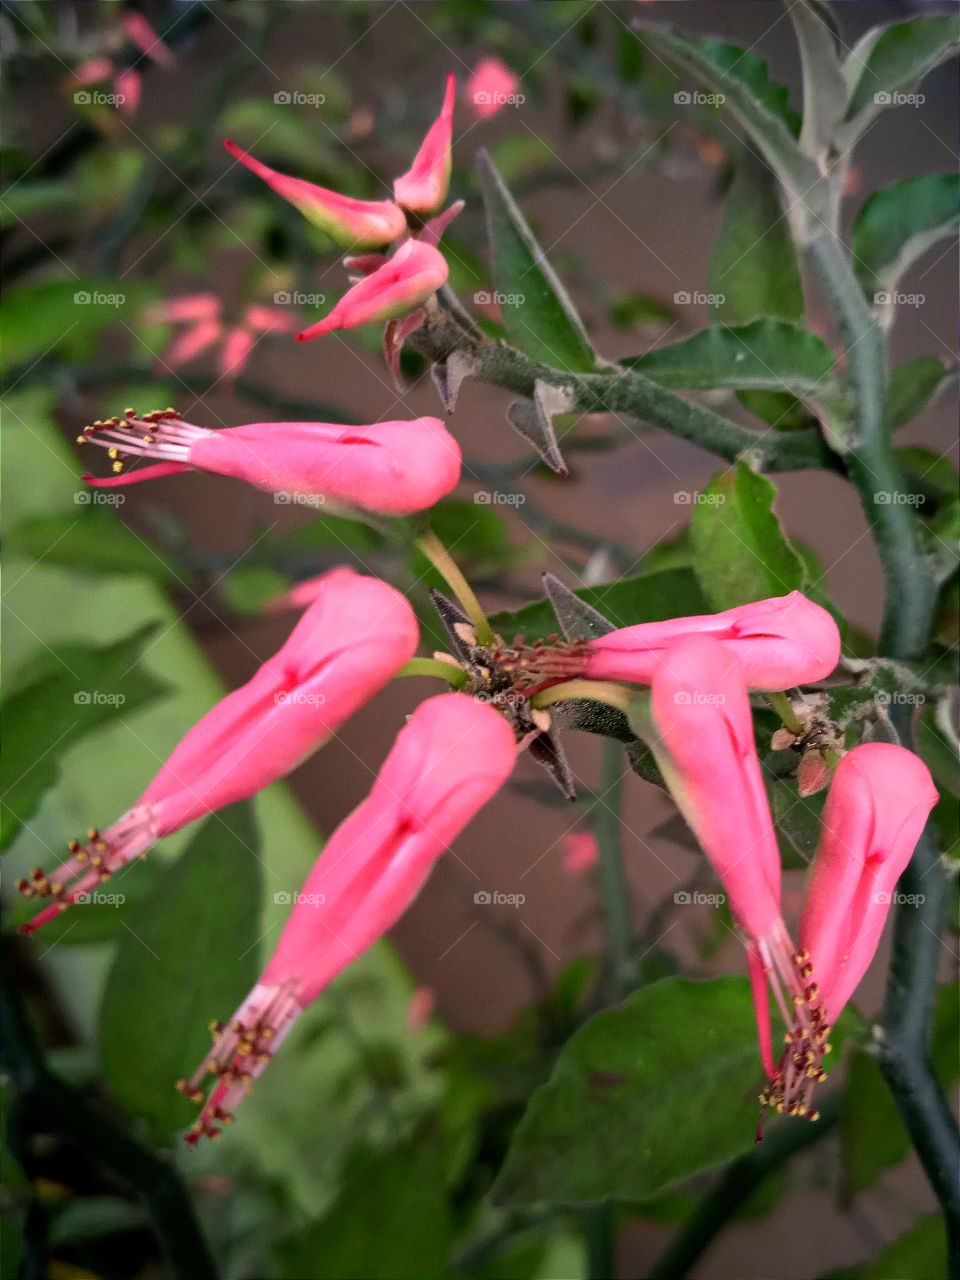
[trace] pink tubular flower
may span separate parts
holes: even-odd
[[[265,182],[277,194],[291,203],[310,221],[343,247],[382,247],[394,242],[406,229],[406,218],[402,210],[392,201],[367,201],[344,196],[305,180],[282,174],[257,160],[227,138],[223,145],[232,156]]]
[[[459,446],[440,420],[432,417],[355,426],[321,423],[256,423],[213,431],[185,423],[172,408],[138,417],[129,409],[124,417],[101,421],[87,427],[78,439],[108,448],[118,472],[123,466],[117,455],[158,459],[155,466],[106,478],[83,477],[96,488],[122,485],[196,469],[241,479],[260,489],[290,495],[305,495],[388,515],[403,515],[428,508],[453,489],[460,477],[461,457]]]
[[[297,341],[308,341],[330,332],[393,319],[416,309],[444,284],[448,276],[448,267],[443,254],[433,246],[411,239],[404,243],[391,258],[353,285],[334,307],[326,318],[297,335]]]
[[[592,869],[598,864],[599,852],[596,837],[592,832],[572,832],[565,835],[562,840],[564,870],[571,874],[579,874]]]
[[[478,63],[467,84],[467,97],[477,118],[482,120],[493,117],[510,101],[516,98],[520,84],[519,77],[498,57],[486,57]]]
[[[454,73],[449,73],[441,113],[431,126],[409,170],[393,182],[394,197],[398,204],[419,215],[430,215],[438,210],[446,197],[449,186],[452,162],[451,150],[453,113],[455,103],[456,79]]]
[[[822,679],[832,672],[840,657],[840,635],[832,615],[796,590],[786,595],[743,605],[717,614],[670,619],[618,629],[587,643],[588,657],[583,674],[590,678],[648,684],[666,649],[677,639],[688,634],[709,634],[729,652],[737,655],[748,687],[760,690],[781,690]]]
[[[176,60],[172,51],[156,33],[151,25],[143,15],[134,11],[128,11],[121,16],[121,25],[127,37],[141,52],[155,63],[169,70],[175,66]]]
[[[204,1101],[203,1080],[212,1072],[217,1080],[187,1141],[217,1133],[217,1123],[226,1123],[290,1030],[299,1013],[320,994],[337,975],[389,930],[418,894],[434,863],[508,777],[516,756],[514,734],[504,718],[491,707],[460,694],[446,693],[423,702],[400,732],[369,795],[332,834],[298,898],[275,951],[259,981],[226,1027],[217,1028],[214,1047],[192,1078],[177,1086],[196,1102]]]
[[[203,816],[248,797],[289,773],[314,751],[361,706],[372,698],[414,653],[419,635],[414,613],[404,597],[387,583],[341,568],[326,574],[325,588],[305,612],[280,650],[263,664],[249,682],[223,699],[187,733],[134,806],[102,834],[93,829],[85,843],[71,841],[69,858],[47,877],[39,870],[18,886],[28,896],[54,897],[54,902],[23,928],[31,933],[102,881],[146,851],[153,843]]]
[[[901,746],[871,742],[854,747],[837,765],[823,814],[821,839],[811,872],[799,931],[799,945],[819,986],[828,1020],[835,1022],[874,956],[897,882],[907,865],[929,814],[938,798],[929,770],[920,758]]]
[[[753,736],[752,717],[742,668],[736,653],[706,633],[683,637],[670,646],[652,676],[652,717],[659,739],[651,744],[672,795],[718,875],[729,898],[732,914],[744,933],[761,1056],[769,1080],[762,1103],[815,1119],[818,1113],[809,1110],[809,1093],[815,1080],[825,1078],[821,1065],[830,1029],[801,956],[794,948],[781,916],[779,854]],[[787,1026],[790,1046],[777,1065],[773,1059],[768,981]]]

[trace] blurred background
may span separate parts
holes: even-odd
[[[371,329],[297,346],[289,333],[324,315],[345,285],[334,247],[223,151],[226,135],[278,168],[358,196],[384,198],[439,109],[446,71],[459,77],[451,194],[467,203],[444,243],[459,298],[496,331],[474,154],[488,148],[579,306],[596,348],[611,360],[634,355],[702,328],[708,310],[683,298],[705,290],[735,139],[717,112],[674,102],[678,79],[629,32],[635,2],[441,0],[436,3],[60,3],[3,4],[3,145],[5,690],[11,698],[64,665],[127,691],[123,713],[83,722],[41,707],[30,729],[38,789],[7,856],[7,886],[28,868],[58,860],[66,838],[109,822],[132,801],[188,726],[281,645],[296,615],[263,608],[292,582],[346,562],[408,588],[426,620],[425,566],[365,527],[204,474],[93,495],[78,478],[101,461],[73,444],[82,425],[125,409],[172,406],[201,427],[296,418],[365,422],[441,411],[423,361],[405,352],[405,388],[396,392]],[[269,952],[322,839],[364,795],[403,718],[434,686],[396,681],[291,778],[206,837],[224,848],[193,876],[171,874],[193,832],[172,838],[114,882],[122,903],[68,916],[10,955],[55,1070],[113,1100],[148,1141],[173,1150],[225,1276],[458,1275],[563,1280],[587,1274],[578,1216],[559,1214],[498,1240],[504,1222],[480,1204],[527,1097],[603,985],[603,924],[593,866],[582,866],[570,837],[589,833],[601,780],[600,741],[567,735],[581,799],[569,806],[526,758],[508,789],[470,826],[396,929],[309,1011],[220,1144],[182,1153],[175,1137],[191,1114],[171,1088],[199,1054],[194,1023],[228,1015]],[[709,454],[652,429],[611,450],[601,419],[582,428],[565,482],[533,464],[507,423],[508,393],[466,382],[450,425],[466,455],[462,484],[434,523],[491,611],[538,599],[545,569],[575,587],[682,562],[689,501],[717,469]],[[702,1280],[821,1275],[876,1253],[933,1206],[913,1160],[890,1160],[859,1186],[835,1136],[818,1145],[736,1220],[697,1267]],[[10,1159],[3,1274],[46,1257],[51,1276],[166,1274],[140,1206],[76,1146],[51,1140],[26,1171]],[[644,973],[742,971],[740,943],[713,906],[675,908],[673,894],[706,875],[659,791],[631,775],[623,786],[624,851]],[[867,633],[879,622],[878,565],[854,491],[837,478],[809,471],[779,477],[781,522],[817,554],[831,598]],[[946,66],[924,82],[925,102],[887,115],[859,147],[849,186],[849,216],[878,185],[955,166],[956,72]],[[643,4],[644,16],[723,36],[761,55],[799,104],[799,64],[790,23],[774,0]],[[956,254],[939,246],[912,268],[902,287],[924,301],[899,313],[891,356],[953,358]],[[695,1199],[696,1187],[618,1212],[617,1276],[643,1277]],[[200,292],[217,296],[216,337],[191,357],[156,304]],[[515,100],[483,113],[465,88],[482,58],[499,57],[520,78]],[[955,451],[956,404],[943,397],[904,432],[902,443]],[[855,1],[837,6],[848,45],[872,25],[937,6]],[[122,19],[143,14],[165,42],[146,57]],[[252,333],[242,368],[223,354],[236,330]],[[275,307],[276,331],[251,330],[250,306]],[[41,1187],[41,1218],[23,1216],[28,1180]],[[866,984],[857,1003],[867,1012],[881,990]],[[797,871],[788,878],[788,907],[797,903]]]

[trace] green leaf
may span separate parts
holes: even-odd
[[[79,201],[79,192],[72,182],[61,180],[32,181],[22,180],[10,184],[0,199],[0,229],[7,229],[23,224],[30,225],[41,216],[52,214],[71,214]]]
[[[710,315],[714,323],[744,324],[765,316],[790,321],[801,320],[804,314],[804,299],[795,246],[783,210],[777,184],[772,174],[747,150],[739,154],[735,175],[727,199],[723,220],[711,256],[709,272],[709,293],[715,296]]]
[[[32,517],[16,525],[10,533],[9,546],[15,551],[50,565],[61,565],[73,570],[106,574],[120,574],[150,577],[167,586],[187,585],[192,571],[160,551],[150,542],[136,534],[119,520],[106,506],[97,505],[90,495],[98,493],[78,483],[75,513]]]
[[[890,291],[910,264],[941,239],[951,236],[960,222],[960,174],[942,173],[898,181],[874,193],[863,205],[853,227],[852,240],[855,271],[868,298],[878,303],[877,294]]]
[[[764,390],[743,389],[737,393],[737,398],[746,410],[776,429],[788,431],[815,428],[818,420],[805,407],[802,401],[789,393]]]
[[[941,1215],[933,1215],[922,1220],[918,1225],[885,1248],[871,1261],[828,1273],[823,1280],[920,1280],[930,1280],[947,1274],[948,1248],[945,1225]]]
[[[328,1213],[299,1237],[283,1246],[283,1275],[292,1279],[310,1275],[315,1280],[392,1280],[433,1280],[447,1273],[447,1256],[451,1238],[450,1212],[444,1188],[440,1145],[428,1135],[421,1135],[408,1145],[390,1152],[368,1150],[357,1154],[346,1174],[343,1188]]]
[[[848,60],[851,77],[856,75],[846,114],[848,125],[844,140],[847,146],[881,110],[898,104],[896,95],[910,95],[930,70],[953,55],[960,37],[960,18],[939,15],[913,19],[871,32],[853,50]]]
[[[672,325],[677,319],[675,310],[666,303],[655,297],[634,292],[620,293],[613,300],[610,307],[611,320],[618,328],[631,329],[652,326],[660,327]]]
[[[45,791],[57,782],[59,757],[78,739],[112,721],[125,718],[164,691],[166,687],[140,668],[137,661],[155,627],[147,626],[111,646],[72,645],[46,650],[41,661],[32,664],[28,674],[17,673],[15,689],[3,700],[2,715],[5,731],[4,749],[0,763],[0,791],[4,796],[0,827],[0,848],[5,848],[35,812]]]
[[[822,338],[798,326],[773,319],[761,319],[739,327],[710,327],[680,342],[620,362],[667,387],[692,389],[735,388],[775,389],[802,396],[820,393],[835,364],[835,357]]]
[[[784,534],[773,508],[777,488],[770,479],[753,471],[744,461],[717,474],[707,488],[699,494],[691,517],[691,542],[694,566],[702,589],[714,609],[720,610],[804,588],[806,577],[800,555]]]
[[[492,1193],[496,1202],[514,1207],[540,1205],[586,1205],[608,1199],[641,1200],[681,1183],[687,1178],[723,1164],[753,1147],[760,1069],[752,1004],[746,979],[729,977],[700,982],[666,977],[589,1020],[563,1046],[548,1082],[531,1097]]]
[[[247,615],[256,615],[261,613],[266,605],[289,589],[293,585],[290,579],[270,568],[241,565],[229,572],[219,583],[219,588],[226,603],[236,613]]]
[[[921,356],[905,362],[894,369],[889,380],[887,417],[891,431],[899,428],[919,415],[956,375],[956,370],[934,357]]]
[[[229,1018],[256,980],[259,966],[258,947],[262,888],[257,834],[250,807],[244,803],[210,816],[197,832],[184,854],[164,871],[156,891],[132,917],[122,937],[105,984],[100,1019],[100,1046],[105,1076],[116,1099],[131,1112],[145,1119],[155,1142],[163,1141],[192,1121],[197,1108],[174,1090],[178,1079],[189,1076],[209,1051],[209,1021]]]
[[[872,1186],[883,1172],[906,1158],[911,1148],[909,1136],[874,1056],[858,1047],[852,1054],[843,1093],[840,1128],[843,1198],[849,1200]],[[960,1033],[960,987],[955,983],[938,988],[934,1010],[931,1053],[937,1076],[944,1089],[949,1091],[960,1074],[956,1049]]]
[[[487,153],[481,150],[478,157],[478,171],[485,207],[496,291],[503,297],[501,308],[504,327],[511,342],[527,355],[552,367],[574,371],[590,371],[596,367],[596,357],[572,302]]]
[[[800,119],[790,107],[788,89],[770,79],[767,63],[755,54],[737,46],[689,34],[675,29],[643,23],[635,23],[644,43],[658,56],[675,63],[693,75],[709,89],[724,96],[723,107],[739,121],[772,169],[795,191],[807,193],[808,202],[814,199],[811,193],[819,181],[816,166],[800,151],[796,139],[800,129]]]
[[[800,49],[803,78],[803,122],[800,137],[801,150],[816,161],[827,155],[846,108],[848,92],[841,61],[841,52],[844,47],[835,19],[828,5],[817,0],[799,0],[788,7]]]
[[[706,612],[708,605],[691,569],[676,568],[628,579],[607,585],[582,589],[575,592],[577,596],[606,617],[618,628],[644,622]],[[508,640],[518,633],[533,641],[558,631],[557,620],[548,600],[544,599],[514,612],[503,612],[493,615],[490,620],[494,630]]]
[[[94,350],[97,337],[107,327],[118,324],[146,302],[153,292],[148,286],[123,281],[119,284],[76,277],[67,280],[20,286],[5,293],[2,320],[2,350],[0,368],[4,371],[35,361],[55,352],[62,353],[70,358],[86,358]]]
[[[766,787],[783,865],[786,869],[804,869],[812,862],[818,845],[821,828],[820,823],[826,792],[821,792],[809,797],[800,797],[796,778],[767,778]],[[792,753],[794,765],[798,762],[798,757]]]

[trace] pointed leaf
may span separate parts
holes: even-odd
[[[100,1043],[104,1073],[114,1095],[128,1110],[146,1120],[155,1141],[162,1141],[191,1122],[197,1109],[174,1090],[178,1079],[192,1074],[210,1048],[209,1021],[228,1018],[256,980],[259,969],[258,948],[262,891],[257,832],[248,803],[212,815],[199,829],[181,858],[164,870],[155,894],[129,919],[105,984],[100,1021]]]
[[[585,1205],[608,1199],[641,1200],[729,1160],[753,1147],[757,1110],[756,1096],[761,1075],[752,1004],[746,979],[724,978],[698,983],[671,977],[655,982],[589,1020],[564,1044],[549,1080],[533,1096],[518,1127],[492,1196],[499,1203],[510,1206]]]
[[[789,6],[789,14],[794,26],[800,50],[803,75],[803,122],[800,137],[800,145],[805,154],[818,161],[827,156],[846,107],[848,90],[842,67],[841,53],[844,48],[835,19],[828,5],[817,0],[797,0]]]
[[[672,345],[655,349],[622,362],[667,387],[696,389],[731,388],[755,388],[788,391],[799,397],[821,392],[835,364],[834,355],[822,338],[798,326],[771,319],[763,319],[738,327],[711,327]]]
[[[853,251],[855,268],[867,298],[880,305],[884,301],[876,295],[891,290],[908,266],[939,240],[952,236],[960,222],[960,175],[953,173],[927,175],[894,183],[874,193],[861,208],[853,228]]]
[[[960,19],[950,14],[916,18],[868,33],[849,56],[850,76],[854,81],[846,114],[847,126],[843,141],[848,147],[878,113],[888,107],[899,105],[898,96],[911,94],[928,72],[955,53],[960,37]]]
[[[68,645],[45,651],[41,662],[32,665],[29,672],[18,673],[16,689],[4,699],[2,711],[5,737],[0,767],[0,792],[4,796],[0,824],[0,848],[5,848],[36,810],[45,791],[56,783],[61,755],[80,738],[107,723],[128,717],[165,690],[165,686],[142,668],[137,662],[155,628],[151,625],[110,646]]]
[[[476,357],[462,351],[455,350],[443,361],[432,365],[430,369],[431,378],[437,390],[446,413],[450,415],[454,412],[462,383],[468,377],[474,374],[479,367],[479,361]]]
[[[694,567],[702,589],[714,609],[722,610],[752,601],[785,594],[805,586],[804,566],[798,552],[785,536],[773,508],[777,488],[768,478],[755,472],[743,461],[732,468],[719,472],[699,496],[691,517],[691,541]]]
[[[596,367],[596,357],[572,302],[487,153],[482,150],[478,157],[479,178],[483,195],[497,291],[505,300],[501,307],[504,327],[509,338],[520,350],[552,367],[574,371],[590,371]]]
[[[507,413],[508,420],[517,432],[534,447],[541,459],[557,474],[564,476],[570,474],[560,451],[552,419],[561,414],[570,413],[574,407],[573,397],[568,391],[537,379],[532,400],[517,401],[510,406]]]
[[[711,257],[709,273],[709,292],[717,298],[710,310],[713,323],[743,324],[766,316],[791,321],[801,320],[804,313],[804,299],[795,246],[783,210],[778,186],[772,174],[749,151],[742,151],[738,157],[735,177],[728,196],[723,219]]]
[[[35,516],[16,524],[9,534],[9,548],[47,564],[60,565],[82,572],[134,575],[152,578],[168,586],[187,586],[192,572],[118,520],[113,511],[92,504],[99,500],[99,491],[88,489],[78,482],[76,513]],[[125,496],[108,491],[114,500]]]
[[[553,575],[546,572],[543,576],[543,586],[564,636],[568,640],[583,638],[597,638],[615,629],[613,624],[598,611],[588,604]]]
[[[872,1260],[828,1273],[823,1280],[889,1280],[893,1277],[923,1278],[945,1276],[948,1272],[948,1245],[946,1229],[942,1215],[933,1215],[923,1219],[919,1224],[882,1249]]]
[[[889,380],[887,416],[891,430],[899,428],[917,417],[956,377],[956,369],[945,364],[936,358],[921,356],[905,362],[893,370]]]

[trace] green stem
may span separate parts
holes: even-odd
[[[800,1151],[822,1140],[835,1126],[839,1117],[839,1098],[835,1094],[822,1104],[820,1120],[814,1123],[785,1119],[774,1124],[762,1143],[732,1164],[675,1235],[649,1273],[650,1280],[684,1280],[698,1260],[760,1184],[772,1173]]]
[[[546,708],[566,701],[584,699],[606,704],[626,714],[634,703],[634,695],[630,689],[625,686],[613,683],[583,679],[573,679],[550,687],[535,694],[530,700],[532,706],[537,709]]]
[[[432,531],[427,531],[414,538],[415,544],[442,576],[473,623],[476,630],[477,642],[483,647],[492,643],[493,631],[480,603],[465,577],[447,550]]]
[[[599,798],[590,813],[598,844],[600,896],[606,920],[611,976],[612,994],[616,1000],[624,997],[636,986],[636,968],[633,957],[633,937],[630,894],[622,859],[620,816],[623,785],[622,747],[615,739],[603,739]]]
[[[766,696],[772,708],[780,718],[784,726],[792,733],[799,736],[803,731],[803,727],[795,712],[789,699],[785,693],[778,691],[769,691]]]
[[[455,664],[431,658],[413,658],[404,664],[395,675],[399,678],[420,676],[435,677],[445,680],[454,688],[462,688],[469,678],[468,673]]]
[[[587,1256],[587,1280],[614,1280],[614,1249],[615,1237],[612,1208],[610,1204],[604,1204],[586,1211],[584,1218],[584,1234]]]

